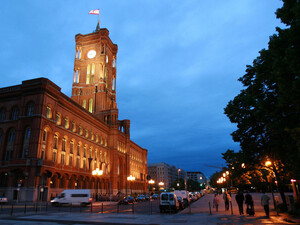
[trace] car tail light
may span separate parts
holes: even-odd
[[[89,201],[92,202],[92,198],[89,198]]]

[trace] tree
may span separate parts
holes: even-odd
[[[279,190],[283,199],[284,204],[286,204],[283,191],[283,184],[291,177],[298,179],[300,178],[300,147],[299,141],[300,133],[300,0],[283,0],[283,7],[277,10],[276,14],[287,27],[284,29],[276,28],[277,33],[270,37],[268,48],[260,51],[260,55],[253,61],[253,65],[247,65],[246,74],[238,80],[244,85],[244,89],[234,99],[230,101],[225,109],[225,113],[229,118],[231,122],[237,124],[237,130],[232,133],[233,140],[240,143],[241,149],[241,153],[257,164],[262,165],[265,160],[272,160],[272,169],[275,174]]]

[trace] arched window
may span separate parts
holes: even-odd
[[[104,71],[103,66],[100,62],[99,67],[99,78],[102,79],[104,78]]]
[[[65,136],[62,140],[62,151],[65,152],[66,150],[66,140]]]
[[[48,119],[52,118],[52,110],[50,106],[48,105],[47,104],[46,113],[46,118],[48,118]]]
[[[73,81],[73,83],[79,83],[80,75],[80,71],[81,70],[78,69],[74,70]]]
[[[113,66],[115,69],[116,65],[116,59],[114,55],[113,57]]]
[[[56,133],[54,136],[54,143],[53,148],[57,150],[58,148],[58,136]]]
[[[115,91],[116,81],[116,80],[117,79],[113,78],[112,86],[112,90]]]
[[[84,153],[83,157],[86,157],[87,153],[87,146],[85,144],[84,149]]]
[[[79,135],[82,135],[83,133],[82,128],[83,127],[79,126]]]
[[[86,100],[84,98],[83,102],[82,106],[84,107],[82,108],[86,108]]]
[[[85,137],[88,138],[89,134],[88,130],[86,128],[85,130]]]
[[[56,162],[57,158],[57,154],[58,144],[58,136],[56,133],[54,136],[54,144],[53,148],[52,157],[53,162]]]
[[[102,162],[102,151],[100,151],[99,154],[99,161]]]
[[[28,126],[25,130],[23,145],[23,156],[21,157],[27,157],[29,153],[29,145],[31,133],[31,128],[29,127]]]
[[[79,142],[77,145],[77,155],[80,156],[81,146],[81,144]]]
[[[86,80],[86,84],[90,84],[90,81],[91,67],[89,63],[87,66],[87,71]]]
[[[91,99],[93,98],[89,99],[89,112],[92,113],[93,113],[93,99]]]
[[[92,63],[91,74],[91,84],[95,83],[94,82],[95,70],[95,65],[96,64]]]
[[[76,124],[73,120],[72,125],[72,132],[76,132]]]
[[[5,108],[2,108],[0,111],[0,121],[4,121],[6,117],[6,112]]]
[[[74,142],[72,139],[70,142],[70,154],[73,154],[74,148]]]
[[[32,116],[34,113],[34,104],[35,103],[31,102],[27,104],[26,115],[28,116]]]
[[[65,128],[68,129],[69,127],[69,119],[66,115],[65,120]]]
[[[15,107],[12,109],[11,120],[17,120],[18,118],[18,109],[19,108]]]
[[[5,161],[7,161],[11,159],[12,157],[13,150],[15,141],[16,133],[15,129],[11,129],[8,133],[7,139],[7,143],[5,151],[5,158],[4,156]]]
[[[91,130],[91,139],[93,142],[94,138],[94,134]]]
[[[99,137],[97,133],[96,135],[96,141],[98,144],[99,141]]]
[[[48,133],[46,129],[44,130],[43,130],[42,145],[41,159],[45,159],[45,155],[47,146],[47,141]]]
[[[56,123],[57,125],[61,125],[61,115],[58,111],[58,113],[56,113]]]

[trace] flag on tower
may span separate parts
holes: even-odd
[[[99,15],[99,9],[95,9],[97,10],[92,10],[88,13],[90,14],[97,15]]]

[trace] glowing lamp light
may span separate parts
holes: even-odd
[[[293,183],[297,181],[294,179],[289,180]]]
[[[96,168],[96,169],[92,171],[92,175],[96,175],[100,176],[103,175],[103,170],[99,170],[99,168]]]
[[[149,182],[149,184],[154,184],[156,182],[152,179],[150,179]]]
[[[265,162],[265,166],[271,166],[272,164],[273,163],[269,160]]]
[[[128,178],[127,176],[127,180],[130,181],[134,181],[135,180],[135,176],[134,178],[131,174]]]
[[[241,166],[243,168],[245,168],[245,163],[242,163]]]

